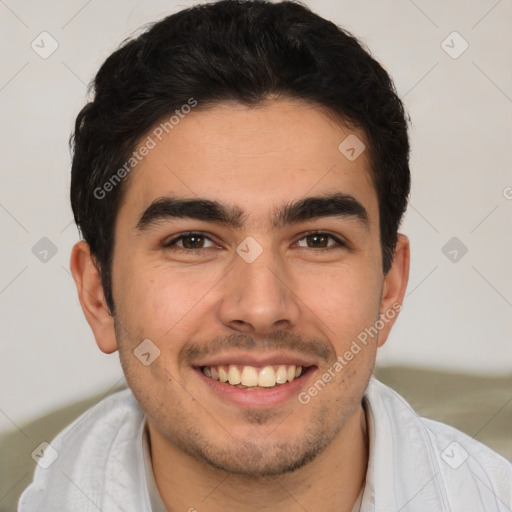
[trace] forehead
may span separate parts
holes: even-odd
[[[127,180],[118,218],[123,214],[134,218],[159,197],[208,197],[229,204],[236,205],[247,214],[247,220],[256,224],[268,223],[270,210],[293,199],[339,192],[351,195],[363,203],[368,211],[371,225],[378,216],[377,198],[370,172],[370,160],[365,150],[354,160],[351,146],[358,152],[364,147],[364,135],[333,120],[318,106],[295,100],[275,100],[256,107],[249,107],[234,103],[222,103],[202,110],[200,105],[183,117],[158,139],[152,130],[142,138],[141,145],[147,142],[148,135],[153,141],[152,148],[136,166]]]

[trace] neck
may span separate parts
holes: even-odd
[[[163,501],[169,511],[181,510],[218,512],[228,510],[236,510],[268,512],[275,510],[286,512],[312,510],[350,512],[363,486],[367,469],[368,451],[366,420],[363,407],[359,407],[329,445],[311,462],[298,470],[275,477],[251,477],[232,474],[216,469],[176,448],[156,429],[148,422],[151,445],[152,464],[156,483]]]

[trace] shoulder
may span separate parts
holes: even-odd
[[[142,457],[142,430],[145,418],[144,413],[129,388],[104,399],[89,409],[58,434],[49,444],[36,467],[33,482],[23,493],[19,502],[19,512],[55,510],[64,505],[72,503],[75,508],[84,501],[84,511],[93,504],[99,506],[103,501],[107,486],[116,481],[121,476],[110,474],[120,470],[124,478],[129,479],[127,473],[137,466],[136,461]]]
[[[92,442],[97,447],[109,445],[120,435],[133,436],[144,416],[142,409],[129,388],[127,388],[103,399],[80,416],[61,432],[56,437],[50,444],[56,449],[61,448],[67,452],[74,445]]]
[[[462,432],[446,424],[419,416],[402,396],[373,377],[369,384],[366,395],[370,409],[375,437],[376,462],[385,461],[394,465],[393,476],[394,482],[388,481],[388,485],[395,486],[397,480],[412,488],[426,482],[425,492],[442,507],[449,505],[448,510],[460,510],[461,503],[476,507],[484,506],[486,510],[506,510],[512,503],[512,464],[507,460],[486,446]],[[396,495],[402,492],[404,484],[401,489],[396,491]],[[380,478],[380,471],[374,478]]]
[[[472,487],[479,489],[481,495],[487,496],[487,500],[505,503],[509,506],[512,505],[512,463],[485,445],[466,434],[446,424],[426,418],[419,418],[420,423],[424,426],[432,447],[432,453],[436,457],[442,477],[448,488],[452,488],[458,491]]]

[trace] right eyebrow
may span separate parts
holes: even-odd
[[[137,224],[137,229],[143,231],[162,220],[173,218],[188,218],[224,224],[236,228],[241,228],[244,222],[245,214],[237,206],[228,206],[216,201],[201,198],[196,199],[164,197],[153,201],[149,207],[144,211]]]

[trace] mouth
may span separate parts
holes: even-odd
[[[208,360],[196,361],[192,367],[205,393],[213,393],[220,407],[236,406],[245,409],[270,409],[282,406],[288,403],[292,404],[312,379],[318,367],[313,361],[292,354],[278,353],[257,355],[253,353],[234,353],[229,355],[219,355]]]
[[[260,367],[245,365],[228,364],[230,365],[206,366],[200,367],[201,372],[207,377],[216,381],[228,384],[239,389],[254,390],[270,390],[301,378],[305,373],[307,369],[302,366],[293,364],[287,365],[284,364]]]

